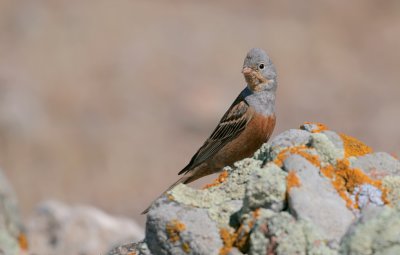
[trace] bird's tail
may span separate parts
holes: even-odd
[[[159,196],[154,200],[152,202],[141,214],[145,214],[147,213],[154,202],[156,200],[169,191],[178,185],[182,183],[185,184],[191,182],[195,180],[191,174],[190,174],[183,176],[174,183]]]

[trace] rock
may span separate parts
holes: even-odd
[[[292,214],[298,219],[312,222],[313,225],[317,226],[322,233],[327,241],[335,241],[339,242],[352,222],[354,218],[353,213],[346,207],[346,203],[332,186],[329,180],[319,174],[319,169],[304,158],[298,155],[291,155],[284,161],[284,168],[296,174],[300,183],[299,185],[291,188],[288,193],[289,207]]]
[[[400,208],[394,208],[386,207],[380,210],[376,210],[372,213],[363,214],[360,218],[343,238],[340,254],[358,254],[356,255],[382,254],[389,255],[400,254]]]
[[[398,254],[399,233],[400,177],[396,176],[399,162],[388,154],[372,153],[372,149],[356,139],[346,135],[335,133],[322,124],[308,123],[298,130],[293,129],[280,134],[269,143],[265,144],[255,153],[254,157],[237,162],[233,167],[227,167],[213,184],[208,185],[203,189],[197,190],[182,184],[177,186],[157,200],[151,208],[147,217],[145,243],[119,247],[126,251],[131,247],[137,254],[148,254],[146,250],[137,247],[147,247],[152,254],[265,254],[269,255],[300,254],[324,255],[345,254],[373,254]],[[385,172],[385,176],[375,175],[376,169]],[[388,234],[380,235],[388,223]]]
[[[212,221],[208,214],[206,209],[191,207],[181,207],[175,203],[168,203],[164,206],[154,208],[149,212],[146,225],[146,237],[145,241],[153,254],[161,255],[174,254],[217,254],[223,245],[216,222]]]
[[[392,156],[384,152],[376,152],[378,153],[373,153],[362,156],[351,160],[351,166],[354,168],[359,168],[361,169],[370,175],[378,179],[381,179],[386,176],[391,175],[400,175],[400,162]]]
[[[250,236],[250,242],[249,253],[250,255],[265,254],[282,254],[306,254],[306,240],[301,226],[291,215],[286,212],[277,213],[265,211],[260,213],[260,217],[257,218],[252,229]]]
[[[70,207],[59,202],[52,201],[48,201],[40,204],[28,221],[27,227],[30,244],[30,253],[35,254],[45,255],[56,254],[60,255],[79,254],[92,255],[103,254],[119,243],[133,241],[138,241],[144,238],[143,230],[135,223],[131,220],[123,218],[115,218],[95,208],[87,206],[82,206]]]
[[[0,169],[0,254],[13,255],[22,254],[26,254],[28,246],[27,241],[25,234],[22,230],[22,226],[21,221],[17,199],[13,190],[9,182],[6,178]]]

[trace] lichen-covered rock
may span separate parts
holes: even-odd
[[[373,153],[371,148],[352,137],[332,131],[322,124],[306,123],[299,129],[294,129],[284,132],[260,148],[252,158],[239,161],[232,167],[227,167],[213,184],[207,185],[203,190],[196,190],[184,185],[179,185],[157,200],[151,208],[147,218],[145,243],[152,254],[265,254],[269,255],[300,254],[325,255],[344,254],[399,254],[399,227],[400,190],[399,161],[386,153]]]
[[[178,203],[167,203],[161,207],[154,207],[148,214],[146,226],[146,237],[145,241],[153,254],[161,255],[178,254],[217,254],[222,245],[222,241],[220,237],[219,230],[216,223],[209,217],[206,209],[186,206],[181,207]]]
[[[269,208],[275,211],[280,211],[284,208],[286,199],[286,186],[285,182],[287,173],[283,171],[277,166],[273,163],[271,163],[266,165],[266,167],[258,169],[250,178],[248,183],[246,186],[246,193],[244,198],[244,202],[243,209],[246,211],[254,210],[258,208]]]
[[[87,206],[82,206],[70,207],[57,201],[47,201],[40,204],[28,221],[27,228],[28,237],[30,242],[30,254],[51,255],[56,254],[60,255],[79,254],[85,254],[90,255],[103,254],[118,244],[133,241],[138,241],[144,238],[144,232],[136,223],[129,219],[112,217],[95,208]]]
[[[14,255],[21,254],[26,254],[28,246],[26,237],[22,230],[22,226],[16,197],[10,184],[0,169],[0,254]]]
[[[250,242],[249,253],[250,255],[265,254],[275,254],[279,255],[290,254],[306,254],[306,239],[301,224],[296,221],[289,213],[285,212],[276,213],[272,212],[264,211],[260,213],[260,217],[257,218],[250,234]]]
[[[318,227],[327,241],[339,241],[344,234],[354,218],[353,213],[346,207],[346,203],[339,195],[333,187],[328,179],[320,175],[319,169],[304,158],[298,155],[290,155],[284,162],[283,167],[289,171],[293,171],[299,178],[300,185],[291,188],[288,193],[289,207],[292,214],[298,219],[312,222],[317,227]]]
[[[386,207],[379,210],[372,208],[373,212],[367,212],[363,214],[345,236],[344,236],[341,248],[341,254],[362,255],[378,254],[391,255],[400,254],[400,208],[394,208]]]

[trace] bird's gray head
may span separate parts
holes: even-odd
[[[277,86],[276,78],[277,78],[275,67],[266,52],[261,49],[257,48],[252,48],[247,54],[244,61],[242,72],[244,76],[248,86],[252,91],[257,92],[266,90],[271,91],[275,91]]]

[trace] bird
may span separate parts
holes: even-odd
[[[265,51],[259,48],[253,48],[248,51],[245,58],[242,69],[242,73],[246,82],[246,86],[239,94],[223,116],[214,130],[204,143],[193,156],[189,162],[177,175],[183,175],[162,194],[164,194],[176,186],[181,183],[187,184],[207,175],[219,172],[226,166],[232,166],[234,162],[252,156],[256,150],[260,148],[262,144],[268,141],[274,129],[276,121],[275,110],[275,104],[277,85],[277,75],[275,67],[270,58]],[[148,212],[152,204],[141,213],[144,214]]]

